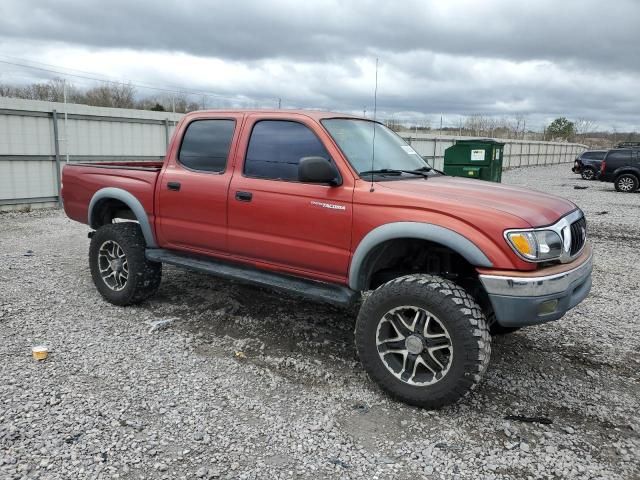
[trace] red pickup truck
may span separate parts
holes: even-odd
[[[361,303],[355,327],[355,342],[362,364],[372,379],[396,398],[418,406],[439,407],[464,397],[477,385],[489,362],[491,335],[558,319],[587,296],[591,286],[592,252],[586,241],[586,223],[582,211],[568,200],[529,190],[475,180],[448,177],[434,169],[396,134],[377,122],[342,114],[301,111],[200,111],[186,115],[177,127],[164,162],[69,164],[64,167],[62,195],[68,217],[91,226],[90,269],[97,289],[105,299],[117,305],[130,305],[152,296],[161,282],[162,262],[344,306]]]

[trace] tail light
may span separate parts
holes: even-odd
[[[602,176],[605,172],[606,166],[606,161],[603,160],[601,164],[600,171],[600,172]]]

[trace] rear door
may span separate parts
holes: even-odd
[[[617,169],[621,167],[629,165],[631,162],[631,150],[612,150],[608,152],[606,159],[607,170],[613,172]]]
[[[306,116],[293,117],[289,115],[286,120],[257,114],[247,118],[240,142],[238,156],[244,155],[244,161],[237,164],[229,193],[229,225],[228,234],[230,251],[242,259],[260,262],[265,267],[331,281],[342,281],[346,279],[350,255],[353,185],[353,175],[339,162],[334,161],[341,154],[331,142],[323,142],[322,128]],[[336,186],[302,183],[297,180],[297,170],[299,159],[308,156],[321,156],[334,163],[340,171],[342,185]]]
[[[187,250],[199,253],[227,253],[226,229],[227,225],[226,201],[232,170],[230,160],[233,156],[232,148],[238,135],[242,118],[242,114],[231,114],[218,118],[206,117],[193,119],[178,132],[176,139],[182,137],[181,144],[174,146],[167,159],[167,165],[158,184],[156,195],[157,201],[157,233],[160,246],[180,250]]]

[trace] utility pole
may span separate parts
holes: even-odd
[[[441,113],[440,120],[440,130],[439,135],[442,135],[443,121],[443,117]]]
[[[278,101],[278,109],[281,109],[281,99],[279,96]]]
[[[203,95],[202,98],[202,108],[204,111],[205,107],[205,95]]]
[[[68,118],[67,113],[68,113],[67,102],[67,96],[66,79],[63,79],[63,89],[64,111],[65,109],[64,115],[65,141],[66,163],[69,163],[69,144],[68,140],[69,136],[68,129],[68,121],[67,123]]]
[[[363,117],[367,118],[366,117],[366,113],[367,111],[366,106],[364,106],[363,111]]]

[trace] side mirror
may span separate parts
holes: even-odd
[[[317,183],[325,183],[334,186],[339,184],[339,173],[334,165],[328,160],[322,157],[304,157],[300,159],[298,167],[298,179],[300,182]]]

